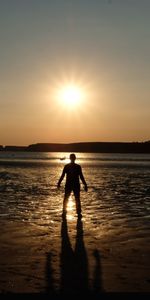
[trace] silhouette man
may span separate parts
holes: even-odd
[[[74,153],[71,154],[70,155],[70,160],[71,162],[65,165],[61,176],[58,182],[57,187],[60,188],[61,183],[63,179],[65,176],[66,175],[65,194],[64,193],[63,208],[63,216],[67,215],[66,214],[66,210],[68,199],[72,191],[73,191],[75,198],[76,207],[76,211],[78,215],[78,218],[82,218],[81,210],[80,193],[80,178],[84,186],[85,191],[89,190],[88,189],[87,184],[83,175],[81,166],[80,165],[75,163],[76,157]]]

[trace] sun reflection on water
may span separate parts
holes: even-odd
[[[71,194],[68,200],[67,207],[67,218],[70,220],[74,219],[73,218],[73,216],[75,212],[75,203],[73,197],[73,195]]]

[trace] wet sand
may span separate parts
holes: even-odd
[[[98,295],[102,293],[121,292],[136,292],[141,293],[150,292],[150,273],[149,252],[150,238],[146,237],[133,239],[130,239],[130,234],[126,233],[126,240],[121,240],[112,234],[104,234],[101,238],[97,239],[90,230],[84,220],[77,222],[76,219],[64,221],[60,216],[60,220],[51,228],[40,226],[26,222],[1,222],[0,249],[0,293],[45,293],[50,295],[88,293]]]

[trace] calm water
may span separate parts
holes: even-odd
[[[83,218],[84,221],[96,237],[106,234],[116,234],[116,238],[122,240],[126,238],[126,233],[132,232],[130,238],[142,237],[149,234],[150,224],[150,155],[134,154],[114,154],[76,153],[77,157],[76,163],[81,164],[85,178],[89,186],[88,193],[85,192],[81,185],[81,198]],[[61,174],[63,166],[68,162],[69,153],[54,153],[0,152],[0,221],[7,220],[11,222],[18,221],[31,223],[37,226],[52,228],[60,223],[62,208],[64,181],[60,190],[56,188],[57,182]],[[68,205],[68,219],[72,220],[76,219],[76,215],[73,196],[71,196]],[[60,159],[66,157],[66,159]]]

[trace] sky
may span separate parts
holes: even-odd
[[[117,142],[138,142],[150,140],[150,9],[150,0],[0,0],[0,145],[27,145],[35,143],[60,143],[104,141]],[[66,104],[60,91],[71,84],[80,89],[81,95],[78,105]]]

